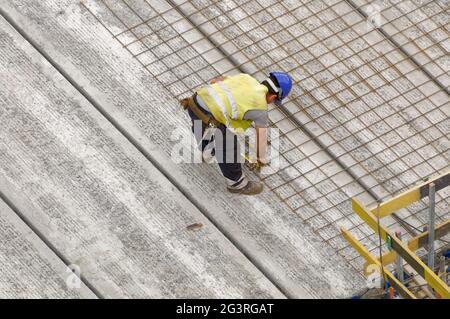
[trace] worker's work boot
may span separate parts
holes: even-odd
[[[263,184],[260,182],[258,182],[248,181],[247,185],[239,189],[237,189],[230,187],[227,188],[229,192],[237,194],[251,195],[255,195],[261,193],[263,189]]]

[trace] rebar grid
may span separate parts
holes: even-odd
[[[352,213],[349,198],[356,196],[369,206],[407,189],[424,177],[430,176],[449,165],[449,97],[438,85],[446,82],[445,63],[435,64],[441,69],[438,77],[428,77],[422,70],[434,62],[421,59],[421,65],[415,64],[371,25],[346,1],[198,1],[92,0],[84,4],[103,26],[163,85],[176,97],[188,95],[217,75],[244,71],[260,79],[274,69],[290,72],[297,84],[289,102],[284,105],[290,115],[270,107],[271,124],[281,130],[281,171],[263,179],[265,184],[327,242],[359,269],[361,261],[340,236],[339,227],[345,226],[372,251],[378,246],[373,232]],[[446,36],[419,51],[431,58],[435,46],[444,51],[449,40],[447,26],[433,21],[440,13],[435,13],[420,21],[432,20],[435,27],[423,32],[426,37],[445,30]],[[426,224],[426,203],[418,203],[400,214],[408,223],[419,229]],[[450,217],[448,191],[436,197],[438,222]],[[392,0],[381,13],[386,21],[379,28],[387,28],[396,21],[387,19],[389,13],[400,5]],[[387,29],[392,38],[404,36],[407,29]],[[387,227],[406,229],[393,218],[386,218]],[[396,19],[404,18],[411,19],[411,11],[398,11]],[[422,36],[401,42],[402,47],[413,43]],[[363,7],[367,4],[362,0],[352,2]]]
[[[448,36],[450,29],[450,23],[449,4],[447,0],[392,0],[381,2],[379,16],[381,20],[381,25],[388,35],[394,34],[394,39],[398,45],[403,47],[409,54],[435,78],[448,93],[450,85],[450,57],[447,55],[450,50],[450,40]],[[350,2],[367,14],[374,8],[373,4],[367,0],[351,0]]]

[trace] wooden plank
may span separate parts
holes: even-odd
[[[450,184],[450,170],[438,176],[434,177],[423,183],[380,204],[379,208],[375,207],[370,210],[372,214],[377,215],[381,218],[385,217],[425,197],[428,196],[428,186],[431,182],[435,182],[435,190],[438,191],[446,187]]]
[[[410,265],[406,264],[404,268],[406,272],[413,276],[413,280],[416,285],[420,287],[419,291],[423,298],[427,297],[428,298],[432,299],[436,299],[435,295],[429,287],[427,282],[420,276],[417,273]]]
[[[428,243],[428,231],[427,231],[411,239],[407,243],[407,245],[410,250],[414,252],[420,248],[425,247]],[[450,231],[450,220],[448,220],[436,226],[435,233],[435,238],[437,239],[446,236]],[[395,251],[391,250],[383,254],[382,259],[385,266],[395,262],[397,254]],[[366,271],[368,265],[367,262],[364,266],[364,271]]]
[[[364,258],[370,263],[378,266],[381,271],[381,265],[377,258],[370,253],[357,239],[353,237],[349,231],[344,228],[341,228],[341,231],[344,237],[360,254]],[[404,298],[413,299],[417,298],[385,267],[383,267],[383,271],[385,276],[385,280],[389,281],[389,282]]]

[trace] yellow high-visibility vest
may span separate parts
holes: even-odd
[[[250,110],[268,110],[266,95],[268,92],[268,88],[260,83],[254,78],[247,74],[237,74],[239,75],[225,77],[225,80],[202,88],[197,92],[198,96],[202,99],[216,120],[230,128],[246,130],[251,125],[252,121],[243,119],[246,112]]]

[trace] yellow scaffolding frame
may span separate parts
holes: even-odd
[[[382,203],[378,206],[371,209],[370,212],[376,216],[379,214],[379,218],[385,217],[423,198],[428,196],[429,188],[429,183],[434,183],[436,192],[444,188],[450,184],[450,171],[435,177],[397,196]]]
[[[360,201],[355,198],[352,199],[352,209],[389,245],[392,250],[386,253],[382,256],[383,264],[374,256],[355,238],[345,228],[341,228],[342,236],[366,259],[365,270],[367,274],[368,264],[374,264],[383,268],[385,274],[385,278],[404,298],[416,298],[413,294],[384,267],[395,261],[397,254],[403,258],[442,298],[450,299],[450,288],[413,252],[428,243],[428,232],[425,232],[413,238],[406,244],[396,237],[391,234],[386,228],[379,224],[379,220],[412,203],[428,196],[429,188],[429,183],[434,183],[436,192],[437,191],[446,187],[450,184],[450,170],[397,196],[381,204],[375,208],[370,209],[364,206]],[[450,220],[448,220],[437,226],[435,232],[436,238],[442,237],[450,231]]]
[[[416,251],[420,248],[424,247],[428,242],[428,231],[426,231],[415,237],[414,237],[408,241],[407,246],[411,251]],[[446,236],[450,231],[450,220],[448,220],[436,226],[435,233],[435,238],[437,239]],[[395,262],[397,255],[397,253],[393,250],[383,254],[382,257],[383,266],[386,266]],[[371,263],[367,262],[364,266],[364,271],[367,275],[367,269]],[[380,257],[377,257],[377,260],[380,261]]]
[[[381,263],[355,238],[351,235],[349,231],[344,228],[341,228],[342,234],[357,251],[369,262],[378,266],[381,270]],[[385,276],[384,280],[388,280],[391,284],[404,298],[411,299],[416,299],[416,297],[385,267],[383,265],[383,272]]]

